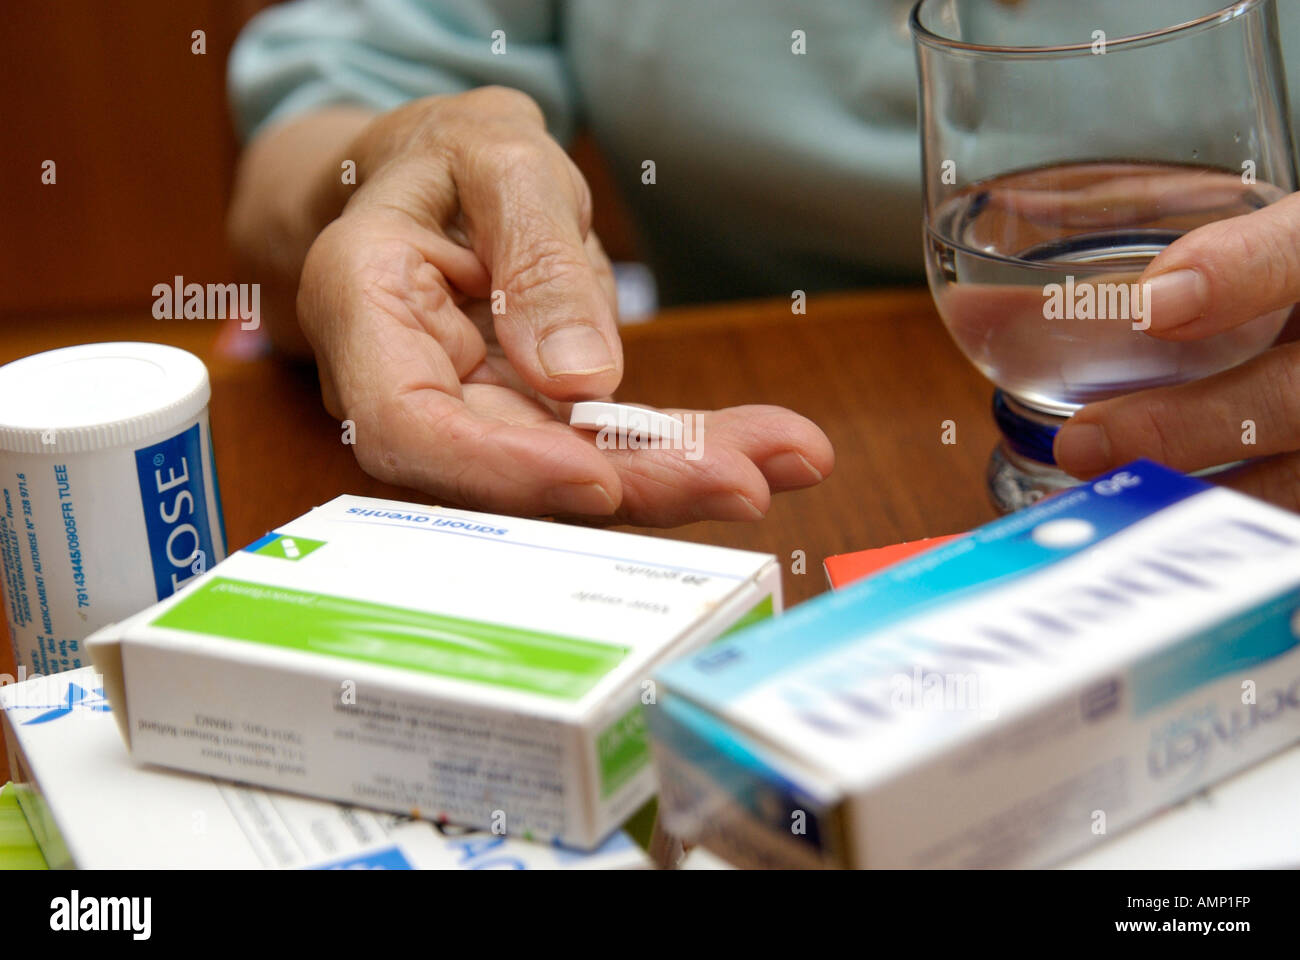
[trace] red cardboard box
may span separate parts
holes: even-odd
[[[837,589],[901,561],[955,539],[963,533],[929,538],[828,557],[823,563],[831,588]]]

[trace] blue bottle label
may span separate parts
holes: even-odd
[[[214,549],[204,477],[203,447],[199,424],[183,432],[135,452],[136,464],[157,596],[159,600],[169,596],[192,578],[202,573],[221,558]]]

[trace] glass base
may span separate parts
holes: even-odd
[[[1056,467],[1052,459],[1052,447],[1055,435],[1067,418],[1048,414],[1023,404],[998,389],[993,396],[993,414],[1003,436],[991,455],[987,470],[987,486],[992,503],[1002,514],[1014,512],[1054,493],[1077,485],[1078,481]]]
[[[986,474],[987,486],[991,502],[1003,515],[1015,512],[1055,493],[1077,486],[1080,482],[1055,466],[1052,456],[1052,447],[1056,432],[1069,418],[1051,415],[1027,406],[999,389],[993,396],[993,414],[1003,436],[990,456]],[[1193,477],[1211,479],[1240,465],[1241,460],[1189,473]]]
[[[992,450],[987,469],[987,485],[990,498],[995,508],[1004,514],[1015,512],[1059,491],[1075,486],[1080,482],[1054,466],[1020,456],[1004,440]]]

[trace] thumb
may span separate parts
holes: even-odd
[[[551,224],[538,224],[535,229],[513,230],[491,262],[493,280],[492,311],[497,337],[513,367],[531,387],[554,400],[571,401],[611,396],[621,380],[622,354],[615,313],[598,272],[576,232],[557,229]]]
[[[576,170],[555,142],[539,138],[478,151],[460,186],[462,209],[471,242],[491,274],[491,310],[497,337],[513,367],[534,390],[555,400],[571,401],[609,396],[617,388],[622,372],[622,353],[615,312],[597,264],[590,259],[584,239],[590,224],[590,195]]]
[[[1144,272],[1138,283],[1149,284],[1150,335],[1167,340],[1194,340],[1220,333],[1300,302],[1300,194],[1292,194],[1277,202],[1250,214],[1206,224],[1186,234],[1157,256]]]

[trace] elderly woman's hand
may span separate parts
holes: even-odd
[[[1187,472],[1243,460],[1253,461],[1224,477],[1231,485],[1292,509],[1300,509],[1300,342],[1284,342],[1236,368],[1202,380],[1113,398],[1084,407],[1059,431],[1054,448],[1058,465],[1073,475],[1086,478],[1139,457],[1148,457]],[[1199,340],[1300,302],[1300,194],[1294,194],[1251,214],[1205,225],[1183,236],[1152,261],[1138,282],[1151,284],[1150,336],[1171,340]]]
[[[315,239],[302,268],[297,297],[297,317],[315,353],[327,408],[355,423],[355,454],[365,470],[386,481],[420,489],[447,503],[499,512],[561,515],[662,526],[701,519],[757,519],[767,511],[772,492],[816,484],[832,469],[833,454],[825,434],[805,418],[777,407],[742,407],[699,415],[695,449],[603,449],[596,434],[569,427],[566,403],[610,396],[622,377],[622,357],[611,267],[591,230],[591,196],[581,174],[545,129],[541,111],[524,93],[489,86],[458,95],[424,98],[372,119],[324,169],[319,204],[343,210]],[[356,186],[340,184],[337,170],[348,160],[355,162]]]

